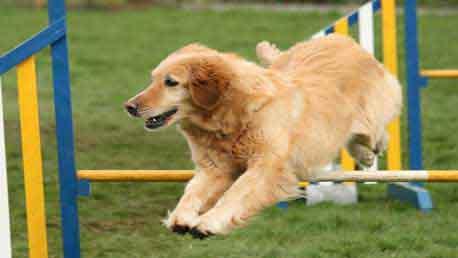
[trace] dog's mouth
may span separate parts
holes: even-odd
[[[145,127],[149,129],[156,129],[165,125],[166,125],[177,112],[178,110],[177,108],[173,108],[173,109],[156,116],[148,118],[145,122]]]

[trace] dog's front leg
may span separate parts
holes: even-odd
[[[213,208],[199,218],[199,223],[191,230],[191,234],[195,237],[201,239],[214,234],[225,234],[234,228],[243,224],[251,217],[264,208],[283,200],[299,196],[298,181],[296,177],[293,173],[285,171],[281,165],[269,162],[252,167],[241,176],[236,181],[216,204]]]
[[[221,195],[228,189],[235,179],[231,173],[224,173],[221,171],[213,169],[199,169],[195,176],[191,180],[186,187],[184,193],[175,209],[164,222],[167,227],[174,232],[181,234],[184,234],[198,223],[198,218],[199,214],[204,212],[213,206]]]

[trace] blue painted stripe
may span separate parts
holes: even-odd
[[[286,202],[281,202],[277,203],[277,207],[283,210],[289,209],[288,208],[289,205],[288,202],[284,201]]]
[[[405,9],[405,40],[406,62],[407,84],[407,103],[409,139],[409,169],[421,170],[423,166],[422,161],[422,139],[421,104],[421,96],[420,91],[423,84],[425,82],[420,75],[419,66],[419,56],[416,5],[416,0],[405,1],[404,11]]]
[[[347,19],[349,26],[350,27],[358,23],[359,17],[359,10],[352,13],[348,16],[347,15]],[[373,12],[374,14],[379,11],[381,10],[381,1],[379,0],[373,0],[372,3]],[[334,32],[334,29],[335,23],[331,25],[324,30],[326,35],[330,34]]]
[[[373,3],[373,12],[374,14],[381,10],[381,0],[375,0],[371,3]],[[409,0],[405,0],[407,1]]]
[[[35,35],[12,50],[4,55],[0,57],[0,75],[6,72],[19,64],[42,49],[54,42],[65,36],[66,32],[65,21],[64,19],[58,19],[53,23],[43,30]]]
[[[351,26],[357,23],[359,18],[359,10],[358,10],[348,16],[348,20],[349,26]],[[381,1],[379,0],[376,0],[372,1],[372,6],[373,12],[374,14],[381,10]]]
[[[330,34],[334,32],[334,25],[331,26],[325,29],[325,33],[326,35]]]
[[[357,23],[359,18],[359,12],[357,11],[348,16],[348,22],[349,26],[351,26]]]
[[[79,180],[78,183],[78,195],[83,197],[87,197],[90,196],[91,192],[90,181],[88,180]]]
[[[433,205],[431,197],[429,192],[422,187],[413,185],[408,183],[395,183],[388,186],[388,197],[410,204],[421,210],[423,212],[429,212],[433,209]]]
[[[78,191],[79,190],[74,156],[74,140],[72,114],[69,67],[67,37],[62,37],[51,45],[52,64],[53,74],[54,99],[56,123],[56,132],[58,152],[60,202],[62,230],[62,239],[64,254],[64,258],[81,258],[80,249],[80,240],[79,223],[77,201]],[[66,17],[65,0],[50,0],[48,4],[48,9],[50,24],[57,21]]]

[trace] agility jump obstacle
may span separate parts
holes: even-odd
[[[418,170],[414,171],[401,170],[395,171],[390,170],[382,171],[338,171],[310,177],[308,182],[302,182],[298,185],[305,186],[310,182],[369,182],[373,181],[382,182],[406,182],[410,181],[433,182],[458,182],[458,171],[433,170],[429,171],[422,171]],[[134,171],[124,170],[80,170],[77,175],[79,180],[88,180],[92,182],[185,182],[191,179],[194,175],[194,171],[190,170],[138,170]]]
[[[63,250],[65,258],[80,258],[80,238],[77,203],[78,195],[89,194],[89,181],[136,181],[169,182],[188,181],[193,175],[192,171],[182,170],[163,171],[153,170],[129,171],[107,170],[76,170],[74,154],[74,142],[68,56],[66,30],[66,12],[64,0],[48,0],[49,26],[0,58],[0,76],[15,67],[17,67],[19,104],[26,200],[26,210],[30,258],[48,258],[44,202],[43,179],[35,62],[34,55],[44,48],[51,46],[54,99],[58,161],[59,184]],[[369,181],[392,182],[404,181],[425,182],[458,182],[458,171],[423,171],[421,161],[421,131],[420,90],[426,83],[426,78],[458,77],[458,70],[430,70],[420,71],[418,53],[416,0],[406,0],[404,3],[406,36],[405,40],[408,96],[407,95],[408,108],[410,171],[401,171],[401,159],[399,125],[399,119],[390,126],[391,140],[388,153],[388,171],[366,172],[354,171],[354,162],[345,155],[342,161],[342,167],[346,172],[335,172],[315,178],[309,178],[310,182],[329,181],[341,182],[346,181],[362,182]],[[335,32],[348,35],[350,25],[359,24],[360,44],[370,52],[374,54],[374,33],[373,24],[374,14],[382,10],[383,55],[385,64],[395,75],[397,71],[396,28],[395,0],[373,0],[354,13],[341,19],[321,32],[320,36]],[[11,235],[9,217],[4,130],[1,96],[1,79],[0,82],[0,254],[2,258],[11,258]],[[427,191],[415,184],[390,184],[390,196],[412,202],[423,210],[432,209],[432,204]],[[304,181],[301,186],[308,185]]]

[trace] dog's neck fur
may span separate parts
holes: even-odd
[[[186,128],[194,127],[217,135],[226,136],[236,134],[253,123],[253,115],[261,110],[271,102],[276,94],[282,91],[281,89],[285,87],[283,82],[274,71],[260,67],[252,63],[244,64],[257,66],[259,71],[255,73],[248,74],[249,69],[243,69],[243,64],[241,69],[234,70],[235,75],[232,79],[231,86],[225,94],[220,104],[212,110],[208,111],[199,109],[195,112],[191,112],[181,123],[181,128],[186,131]],[[251,87],[245,87],[247,79]]]
[[[230,135],[238,131],[242,128],[246,126],[248,114],[244,108],[239,105],[225,105],[223,104],[211,111],[204,111],[200,110],[197,112],[193,112],[180,122],[181,128],[186,131],[188,129],[199,129],[207,132],[211,134],[215,134],[219,135],[224,136]]]

